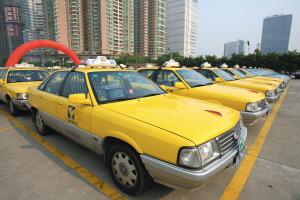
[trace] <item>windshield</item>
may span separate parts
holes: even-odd
[[[259,74],[252,70],[248,69],[244,69],[247,73],[254,77],[257,76],[259,76]]]
[[[181,78],[191,87],[203,86],[212,84],[214,84],[202,75],[193,70],[188,70],[188,69],[186,70],[176,70],[176,71]]]
[[[40,81],[42,81],[50,74],[45,71],[39,70],[12,70],[14,71],[10,71],[7,78],[7,83],[22,82]]]
[[[234,69],[231,70],[238,76],[243,79],[246,78],[247,78],[249,77],[245,75],[238,70]]]
[[[260,75],[264,75],[266,74],[261,71],[254,69],[251,70],[253,71]]]
[[[236,79],[232,76],[226,72],[220,69],[214,69],[214,73],[215,72],[222,78],[227,82],[228,81],[229,81],[238,80]]]
[[[108,103],[117,101],[121,101],[139,98],[156,95],[165,94],[165,91],[164,91],[154,83],[145,77],[138,73],[133,71],[110,71],[106,72],[103,71],[99,72],[92,72],[88,73],[88,76],[95,95],[99,103]]]

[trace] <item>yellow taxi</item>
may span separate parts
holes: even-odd
[[[3,69],[0,73],[0,101],[7,103],[9,105],[9,109],[12,116],[16,116],[20,114],[20,110],[27,110],[27,107],[25,106],[26,98],[26,92],[29,86],[37,86],[50,74],[43,70],[34,67],[32,64],[23,63],[21,64],[16,64],[15,67],[11,67]]]
[[[260,92],[264,93],[268,102],[272,102],[277,100],[281,97],[277,90],[276,86],[253,82],[239,80],[235,78],[226,72],[221,69],[217,68],[211,68],[211,65],[206,62],[201,65],[201,68],[194,69],[203,75],[207,78],[215,83],[222,85],[224,85],[249,89],[254,92]]]
[[[51,74],[55,72],[56,71],[63,69],[62,68],[58,66],[53,66],[55,67],[48,67],[46,70],[47,72]]]
[[[276,86],[278,92],[281,93],[283,92],[284,87],[282,82],[275,80],[268,80],[258,79],[250,78],[244,74],[239,70],[238,69],[240,68],[239,65],[236,65],[232,68],[228,68],[228,64],[227,66],[225,63],[220,66],[222,70],[223,70],[228,73],[235,78],[239,80],[254,82],[263,83],[268,85],[272,85]]]
[[[115,61],[100,56],[87,62],[87,66],[78,66],[70,70],[63,70],[55,72],[46,79],[37,87],[30,87],[27,92],[27,106],[32,111],[34,121],[39,135],[48,135],[50,127],[60,133],[98,154],[103,156],[113,180],[120,189],[130,195],[138,195],[148,187],[153,180],[177,189],[193,190],[225,168],[242,159],[247,130],[244,126],[239,112],[233,109],[220,105],[167,93],[153,82],[135,71],[118,68],[99,68],[95,66],[116,66]],[[92,63],[93,67],[89,67],[88,63]]]
[[[283,86],[285,87],[286,85],[284,83],[284,79],[273,77],[259,76],[261,75],[256,74],[252,71],[243,67],[244,68],[240,68],[236,69],[238,70],[242,73],[250,78],[261,80],[277,81],[278,81],[284,84]]]
[[[162,68],[142,68],[138,69],[138,72],[151,79],[166,90],[168,92],[174,94],[193,98],[223,105],[240,111],[245,125],[251,125],[258,121],[262,117],[270,113],[270,107],[266,100],[266,98],[264,94],[260,92],[254,92],[248,89],[228,86],[215,84],[194,70],[185,68],[177,68],[180,66],[177,61],[173,66],[171,61],[164,63]]]

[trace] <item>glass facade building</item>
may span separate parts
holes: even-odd
[[[172,52],[177,52],[181,55],[185,57],[196,57],[197,30],[198,6],[198,0],[167,0],[167,47],[171,49]]]
[[[229,42],[224,44],[224,57],[228,57],[226,58],[230,59],[233,53],[239,54],[241,53],[245,53],[245,41],[243,40],[237,40],[237,42]]]
[[[286,53],[288,49],[290,33],[292,20],[292,15],[286,15],[280,14],[282,15],[277,15],[269,16],[264,19],[263,26],[261,45],[261,52],[265,54],[270,53],[268,52]]]

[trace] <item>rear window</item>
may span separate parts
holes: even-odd
[[[40,81],[42,81],[50,74],[45,71],[39,70],[13,70],[15,71],[10,71],[7,77],[7,83],[22,82]]]

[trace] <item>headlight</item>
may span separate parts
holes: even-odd
[[[240,115],[240,119],[241,129],[243,126],[243,121],[241,113]]]
[[[214,160],[220,156],[220,148],[215,139],[198,146],[197,148],[185,148],[181,149],[179,156],[179,164],[185,166],[194,168],[198,168],[205,165]]]
[[[258,104],[258,102],[254,102],[256,103],[248,103],[246,106],[246,111],[255,112],[261,110],[261,109]]]
[[[276,90],[270,90],[266,91],[265,95],[268,96],[275,96]]]
[[[17,98],[18,100],[22,100],[26,99],[26,93],[17,93]]]

